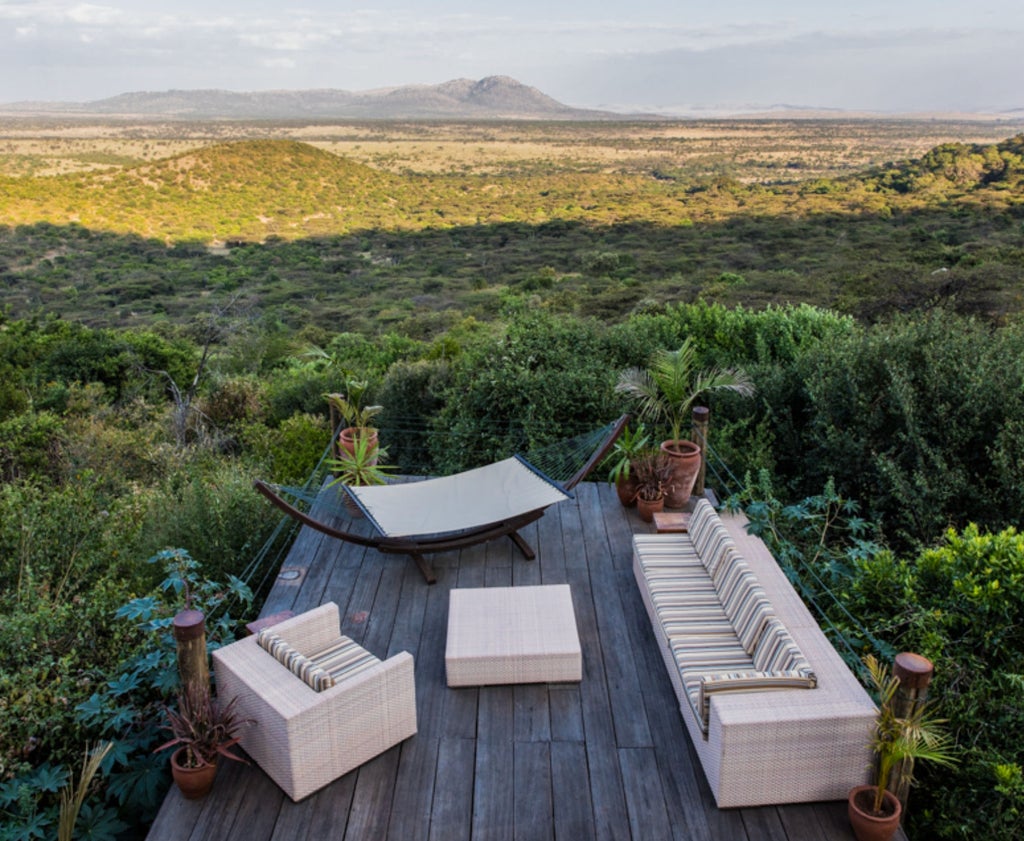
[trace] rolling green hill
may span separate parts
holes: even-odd
[[[946,144],[913,161],[872,169],[856,177],[748,186],[727,177],[693,178],[660,169],[646,173],[560,172],[547,176],[394,174],[362,165],[307,144],[288,140],[253,140],[219,144],[134,167],[71,176],[4,178],[0,239],[0,301],[19,316],[45,312],[103,325],[186,319],[209,306],[209,295],[243,295],[287,323],[358,331],[388,327],[424,336],[441,331],[466,315],[491,319],[510,296],[526,295],[550,309],[615,320],[640,307],[703,297],[727,303],[815,303],[868,317],[940,303],[998,318],[1021,310],[1024,136],[991,145]]]

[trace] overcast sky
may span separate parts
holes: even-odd
[[[1024,108],[1024,0],[613,0],[306,0],[294,3],[255,0],[115,0],[88,2],[0,0],[0,101],[90,101],[129,91],[210,88],[243,91],[334,87],[351,91],[497,75],[511,76],[573,106],[677,110],[779,105],[891,111],[1004,111]]]

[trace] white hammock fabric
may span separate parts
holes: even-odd
[[[572,498],[570,494],[538,472],[521,457],[514,457],[450,476],[398,484],[346,488],[379,532],[386,537],[411,537],[463,531],[499,523],[514,517]]]

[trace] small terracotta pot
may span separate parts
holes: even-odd
[[[186,748],[182,746],[172,754],[171,761],[172,776],[185,799],[193,800],[205,797],[212,788],[217,769],[216,762],[195,768],[187,767],[183,765]]]
[[[647,500],[637,496],[637,506],[640,517],[644,522],[652,523],[654,513],[664,510],[665,504],[665,497],[663,496],[655,500]]]
[[[877,787],[873,785],[862,785],[852,789],[848,796],[848,816],[855,835],[858,841],[889,841],[899,828],[902,808],[900,801],[889,791],[884,792],[882,816],[873,815],[871,811]]]

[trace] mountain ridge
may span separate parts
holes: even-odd
[[[597,120],[623,119],[621,113],[568,106],[534,88],[507,76],[495,75],[476,80],[454,79],[438,84],[407,85],[356,92],[333,88],[236,92],[221,89],[134,91],[84,103],[64,102],[17,102],[0,105],[0,111],[17,114],[50,114],[119,117],[158,117],[176,119],[538,119]]]

